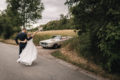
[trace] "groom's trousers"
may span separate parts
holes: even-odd
[[[19,56],[25,47],[27,43],[20,43],[19,46]]]

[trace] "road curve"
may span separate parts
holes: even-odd
[[[65,65],[65,63],[63,63],[60,61],[59,61],[53,57],[49,55],[47,57],[46,55],[54,50],[45,50],[41,48],[38,47],[39,54],[37,59],[33,65],[31,66],[25,66],[21,64],[18,64],[16,61],[18,57],[18,48],[17,46],[1,43],[0,44],[0,80],[98,80],[97,78],[89,76],[83,73],[82,73],[78,70]]]

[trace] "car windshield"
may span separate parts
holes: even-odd
[[[52,36],[52,38],[55,38],[57,36]]]
[[[51,38],[56,39],[61,39],[61,36],[54,36]]]

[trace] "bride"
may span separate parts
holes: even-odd
[[[28,35],[28,39],[29,41],[26,40],[22,41],[18,41],[21,43],[26,43],[27,41],[27,44],[23,51],[22,52],[19,59],[18,58],[17,62],[20,63],[27,65],[32,65],[33,61],[35,61],[37,57],[37,50],[33,42],[33,39],[34,35],[38,32],[35,32],[35,33],[31,35],[31,33],[26,34]]]

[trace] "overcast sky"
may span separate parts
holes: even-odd
[[[42,15],[42,19],[37,22],[39,23],[37,23],[33,26],[37,26],[41,24],[45,24],[50,21],[53,20],[58,20],[60,18],[60,14],[65,14],[65,16],[68,12],[67,6],[64,5],[64,4],[66,0],[42,0],[42,1],[44,4],[45,10],[44,10]],[[6,9],[7,3],[6,5],[6,0],[0,0],[0,10],[2,10]]]

